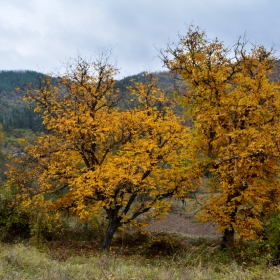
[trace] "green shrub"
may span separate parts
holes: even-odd
[[[151,235],[151,239],[149,243],[149,247],[148,254],[151,255],[172,255],[177,254],[183,251],[186,249],[186,245],[184,241],[177,236],[175,236],[172,234],[161,232],[163,233],[159,233]]]
[[[77,241],[96,241],[100,244],[103,239],[107,225],[107,221],[103,215],[99,214],[100,215],[95,215],[91,217],[86,221],[81,221],[78,217],[72,216],[64,217],[64,233],[63,238],[66,238],[70,240]]]
[[[11,194],[2,192],[0,195],[0,204],[1,202],[0,211],[0,239],[3,241],[10,242],[16,239],[21,238],[29,238],[30,236],[29,218],[27,214],[23,211],[21,211],[20,207],[14,200]]]
[[[51,213],[46,212],[44,208],[38,209],[33,209],[31,204],[30,208],[23,207],[20,200],[16,198],[16,190],[10,189],[6,186],[2,186],[0,189],[0,239],[5,242],[10,242],[21,239],[29,239],[31,238],[34,243],[38,244],[45,240],[51,240],[57,238],[62,235],[62,221],[60,220],[58,215],[54,215]]]
[[[280,214],[276,214],[272,215],[268,224],[266,228],[265,235],[265,237],[262,243],[262,250],[267,253],[267,254],[270,258],[272,263],[275,265],[279,265],[280,263]]]

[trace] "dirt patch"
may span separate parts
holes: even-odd
[[[217,226],[211,223],[201,223],[195,219],[193,215],[169,214],[166,218],[159,221],[153,223],[146,228],[146,229],[150,231],[161,232],[175,232],[191,236],[218,237],[222,235],[217,233]]]

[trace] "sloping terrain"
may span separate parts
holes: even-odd
[[[217,227],[211,223],[201,223],[195,219],[193,215],[187,214],[176,214],[172,213],[165,218],[159,221],[155,222],[146,228],[146,230],[159,232],[163,232],[178,233],[189,236],[214,237],[218,237],[222,235],[217,233]]]

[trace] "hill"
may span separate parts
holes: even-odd
[[[24,91],[16,91],[15,88],[24,88],[26,84],[32,83],[32,84],[36,85],[38,81],[38,78],[44,76],[44,74],[33,71],[0,71],[0,122],[3,126],[4,131],[10,135],[15,129],[30,129],[34,132],[41,131],[43,128],[41,122],[41,118],[35,113],[34,113],[32,108],[28,108],[26,103],[22,101]],[[153,74],[159,80],[158,84],[160,88],[164,90],[167,94],[172,92],[174,80],[168,72],[158,72]],[[145,77],[144,73],[139,73],[139,74],[127,77],[116,82],[116,88],[120,88],[122,93],[126,93],[126,86],[130,85],[132,84],[131,80],[138,82],[143,82]]]
[[[39,76],[42,76],[42,74],[34,71],[0,71],[0,122],[3,126],[4,130],[9,133],[14,129],[30,129],[36,131],[40,130],[41,126],[41,120],[38,115],[33,112],[32,108],[28,108],[26,104],[22,100],[23,96],[23,92],[14,90],[17,88],[23,88],[27,83],[31,83],[35,84]]]

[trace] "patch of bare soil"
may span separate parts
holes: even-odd
[[[154,222],[146,228],[146,230],[158,232],[175,232],[186,235],[190,236],[213,237],[218,237],[222,235],[217,232],[217,226],[211,223],[201,223],[195,219],[193,215],[187,214],[179,214],[171,213],[164,219]]]

